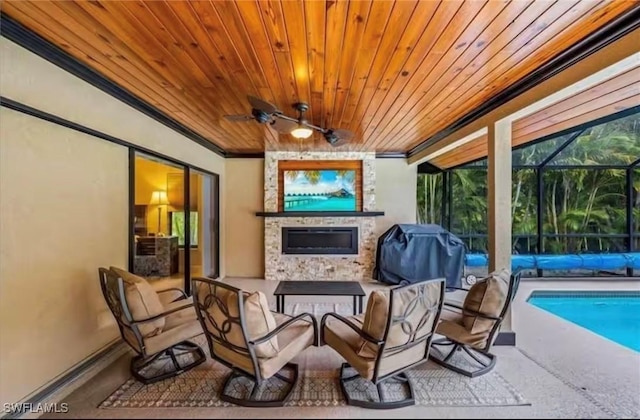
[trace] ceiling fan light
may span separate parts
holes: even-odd
[[[297,127],[292,130],[291,130],[290,134],[296,138],[300,139],[304,139],[308,138],[312,135],[313,131],[311,128],[303,126],[304,125],[298,125]]]

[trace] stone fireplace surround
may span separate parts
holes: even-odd
[[[376,242],[375,229],[376,216],[355,217],[347,215],[337,216],[265,217],[265,280],[367,280],[371,278],[374,264]],[[274,151],[265,153],[264,166],[264,212],[278,212],[278,161],[283,160],[362,160],[362,193],[363,211],[375,211],[375,152],[307,152]],[[358,227],[359,234],[358,255],[282,255],[282,227],[323,227],[321,226],[344,227]]]

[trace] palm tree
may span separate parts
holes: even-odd
[[[289,180],[295,181],[301,173],[305,177],[310,184],[315,185],[319,183],[321,176],[320,170],[313,170],[297,171],[293,170],[291,171],[286,171],[285,174],[286,178],[291,179]]]
[[[353,170],[337,170],[337,175],[340,177],[347,183],[353,184],[355,181],[355,171]]]
[[[420,174],[417,178],[417,196],[416,219],[420,224],[442,224],[441,216],[442,200],[442,174]]]
[[[303,171],[303,173],[305,177],[311,185],[315,185],[318,184],[321,178],[321,171],[317,170],[306,170],[308,171]]]
[[[297,179],[300,172],[301,171],[296,171],[292,170],[290,171],[285,171],[285,177],[292,181],[294,181]]]

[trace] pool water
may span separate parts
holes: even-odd
[[[634,350],[640,353],[640,292],[566,292],[536,291],[529,297],[528,302],[533,305],[609,339],[621,345]]]

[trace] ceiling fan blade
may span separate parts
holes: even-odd
[[[288,134],[297,126],[296,122],[280,118],[275,118],[271,124],[271,127],[279,133]]]
[[[224,118],[231,121],[241,121],[239,122],[252,120],[255,118],[251,115],[224,115]]]
[[[259,98],[249,95],[247,97],[249,102],[253,108],[264,112],[268,114],[281,113],[276,106]]]
[[[354,133],[349,130],[343,129],[336,129],[338,130],[333,130],[333,134],[337,136],[341,141],[345,142],[350,140],[354,137]]]

